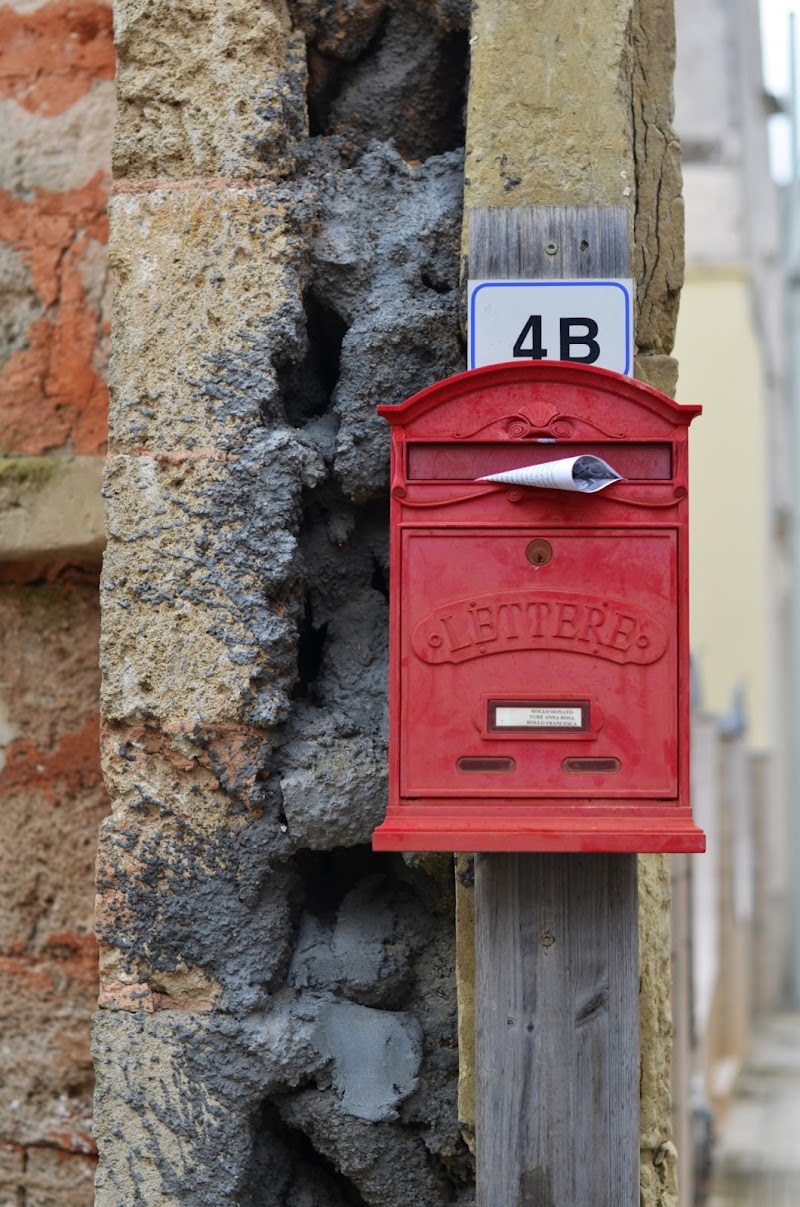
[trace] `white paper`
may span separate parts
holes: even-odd
[[[495,724],[497,728],[581,728],[583,724],[583,709],[578,707],[549,705],[547,706],[497,706],[495,716]]]
[[[482,477],[475,480],[588,493],[596,492],[623,478],[606,462],[597,456],[584,454],[576,457],[567,458],[536,465],[522,467]]]

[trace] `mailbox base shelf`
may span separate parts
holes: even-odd
[[[576,810],[565,817],[565,811],[540,813],[533,818],[530,810],[483,810],[473,818],[465,817],[464,809],[411,805],[389,807],[385,822],[373,833],[373,849],[377,851],[400,851],[606,853],[700,853],[706,850],[706,834],[693,822],[690,809],[672,807],[654,816],[631,815],[623,816],[611,811],[589,815]]]

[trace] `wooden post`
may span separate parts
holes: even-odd
[[[477,1207],[637,1207],[639,1201],[637,872],[635,855],[508,855],[479,855],[476,860],[476,1135],[478,1175]]]
[[[477,1207],[639,1207],[637,856],[629,855],[484,854],[477,856],[475,894]],[[470,211],[468,263],[470,279],[517,279],[624,278],[630,276],[629,213],[624,207],[492,207]]]

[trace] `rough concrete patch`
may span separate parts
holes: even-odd
[[[321,54],[347,61],[356,60],[366,51],[372,39],[379,30],[387,8],[386,0],[321,0],[288,0],[293,23],[302,30],[308,42]]]
[[[186,966],[202,969],[207,977],[221,985],[221,1008],[237,1013],[261,1008],[287,971],[303,889],[292,866],[275,862],[276,826],[268,817],[223,827],[210,836],[168,815],[164,817],[145,826],[129,817],[116,816],[103,824],[98,861],[98,938],[105,948],[116,949],[124,959],[115,971],[115,980],[121,980],[119,966],[133,983],[145,985],[144,991],[161,992],[161,974],[175,972]],[[148,812],[155,815],[158,802],[152,801]]]
[[[326,83],[317,112],[318,133],[337,134],[364,148],[373,139],[394,143],[406,159],[420,161],[463,145],[467,47],[466,32],[445,33],[423,17],[419,7],[404,4],[394,6],[374,43],[373,52]]]
[[[388,666],[388,605],[381,593],[367,587],[335,612],[327,624],[319,677],[313,694],[321,705],[331,713],[341,710],[362,732],[386,739],[388,724],[387,716]]]
[[[314,1147],[332,1162],[354,1184],[367,1207],[408,1207],[409,1202],[421,1207],[440,1207],[444,1201],[465,1207],[474,1202],[474,1189],[455,1186],[419,1136],[393,1122],[371,1123],[356,1119],[332,1109],[330,1092],[306,1090],[278,1102],[281,1115],[286,1123],[307,1135]]]
[[[131,178],[218,176],[247,178],[282,175],[292,170],[294,145],[305,135],[305,56],[302,36],[291,34],[284,0],[266,0],[256,8],[231,0],[196,0],[177,7],[165,0],[143,5],[139,0],[121,0],[115,11],[115,36],[118,58],[117,93],[119,112],[113,151],[114,174]]]
[[[383,876],[373,875],[356,884],[341,902],[333,926],[312,914],[305,914],[301,922],[287,982],[300,991],[332,991],[362,1005],[385,1007],[400,1004],[413,978],[413,959],[424,945],[423,935],[429,919],[420,916],[419,907],[396,893]]]
[[[247,1026],[222,1018],[165,1012],[154,1015],[103,1012],[96,1016],[93,1044],[97,1074],[96,1109],[98,1146],[102,1159],[97,1181],[97,1207],[128,1207],[153,1203],[189,1207],[240,1207],[252,1151],[252,1118],[263,1095],[286,1083],[288,1069],[313,1070],[319,1062],[309,1042],[310,1028],[284,1013],[272,1018],[254,1018]]]
[[[417,1085],[422,1053],[422,1033],[418,1022],[409,1015],[377,1010],[347,1002],[330,1002],[320,1011],[320,1026],[325,1047],[333,1059],[333,1084],[339,1099],[340,1110],[356,1118],[373,1122],[397,1118],[397,1105],[413,1092]]]
[[[326,303],[350,323],[359,311],[372,311],[385,293],[404,285],[411,292],[429,289],[443,297],[458,289],[458,243],[460,234],[463,155],[459,150],[432,158],[420,166],[407,165],[391,146],[374,142],[354,167],[346,167],[337,157],[337,145],[322,143],[314,162],[320,175],[320,223],[313,247],[314,269],[313,288]]]
[[[387,783],[386,741],[387,719],[387,604],[382,593],[366,587],[330,615],[323,625],[324,639],[319,665],[307,689],[308,701],[298,702],[286,727],[283,744],[277,754],[283,808],[292,841],[298,846],[324,849],[329,846],[350,846],[366,841],[385,810]],[[341,569],[343,580],[351,561],[344,557]],[[327,573],[335,587],[341,585],[328,566]]]
[[[338,492],[316,491],[305,513],[299,541],[308,591],[311,623],[317,627],[328,625],[349,602],[369,588],[388,597],[388,500],[381,500],[372,505],[357,507]]]
[[[285,743],[280,752],[281,765],[292,768],[281,775],[280,784],[284,812],[291,840],[297,847],[324,850],[334,846],[353,846],[368,841],[385,814],[388,786],[384,743],[368,736],[342,733],[334,720],[312,710],[298,710],[296,729],[304,735]],[[312,723],[302,725],[304,716]]]
[[[247,1177],[247,1191],[241,1207],[315,1207],[352,1207],[352,1197],[326,1162],[322,1162],[304,1139],[282,1125],[274,1110],[267,1105],[254,1125],[256,1137],[250,1168]]]
[[[313,246],[313,291],[349,325],[341,347],[339,380],[334,393],[334,408],[340,422],[334,471],[345,493],[358,501],[379,497],[386,491],[388,472],[388,434],[375,414],[376,403],[398,403],[425,386],[463,368],[463,354],[458,335],[458,248],[461,216],[462,156],[457,152],[432,158],[418,168],[411,168],[391,149],[375,143],[354,168],[333,174],[321,188],[319,233]]]
[[[351,326],[343,344],[341,377],[336,392],[336,409],[340,419],[334,472],[344,492],[357,501],[379,498],[388,490],[389,458],[389,436],[387,424],[374,413],[377,403],[398,404],[424,387],[464,369],[463,352],[457,336],[456,296],[442,297],[432,291],[426,296],[386,296]]]

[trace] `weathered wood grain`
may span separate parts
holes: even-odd
[[[636,1207],[639,1201],[637,868],[635,855],[490,855],[476,858],[476,897],[477,1207]]]
[[[525,206],[521,207],[479,207],[469,210],[468,259],[468,275],[473,280],[521,279],[623,278],[630,277],[630,211],[622,206]]]

